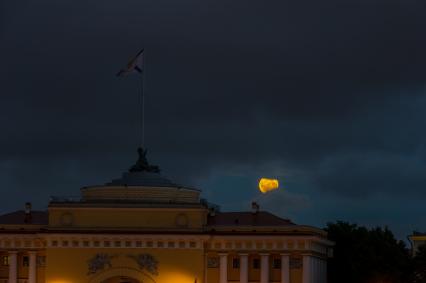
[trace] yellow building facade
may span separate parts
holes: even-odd
[[[221,212],[217,207],[200,198],[200,190],[177,185],[160,175],[158,168],[149,165],[142,154],[137,163],[120,178],[101,186],[85,187],[81,189],[81,197],[77,199],[61,198],[52,198],[46,211],[33,211],[28,203],[25,209],[0,216],[0,283],[157,283],[228,283],[232,282],[251,283],[326,283],[327,258],[331,252],[332,243],[322,229],[297,224],[262,210],[255,204],[250,212]]]
[[[415,256],[420,246],[426,246],[426,233],[413,232],[413,234],[408,236],[408,238],[410,241],[412,245],[412,255]]]

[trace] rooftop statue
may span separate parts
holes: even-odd
[[[160,171],[159,167],[154,165],[150,165],[146,157],[147,152],[146,148],[145,151],[142,147],[138,147],[138,155],[139,155],[138,159],[134,165],[128,170],[131,172],[144,172],[159,173]]]

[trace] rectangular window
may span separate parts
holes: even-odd
[[[260,267],[260,259],[256,258],[254,259],[253,260],[253,269],[259,269]]]
[[[29,266],[29,257],[27,256],[23,256],[22,261],[22,266],[27,267]]]
[[[37,256],[36,260],[38,268],[39,267],[45,267],[46,265],[46,257],[44,256]]]
[[[8,266],[9,264],[9,256],[3,256],[2,259],[2,263],[4,266]]]
[[[125,244],[126,247],[131,247],[131,241],[126,241]]]
[[[207,260],[207,267],[210,268],[218,268],[219,266],[219,259],[216,257],[208,257]]]
[[[290,260],[289,264],[291,269],[301,269],[303,266],[303,262],[301,258],[290,258]]]
[[[232,267],[235,269],[239,269],[240,267],[240,259],[238,258],[233,258],[232,263]]]
[[[281,269],[281,259],[275,258],[272,263],[273,265],[273,269]]]

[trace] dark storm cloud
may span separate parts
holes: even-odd
[[[374,154],[360,154],[349,156],[340,156],[333,159],[325,161],[318,180],[319,185],[326,190],[330,190],[336,192],[346,193],[350,196],[364,197],[372,193],[383,192],[399,194],[404,195],[412,193],[416,193],[425,194],[425,187],[426,179],[425,172],[426,164],[424,158],[416,156],[409,157],[393,156],[380,156]]]
[[[35,1],[29,0],[21,3],[2,2],[0,25],[0,121],[1,133],[0,146],[1,190],[14,190],[10,195],[18,200],[3,209],[14,207],[23,197],[38,192],[39,203],[49,194],[76,194],[79,186],[104,182],[116,177],[133,162],[137,138],[137,99],[139,83],[136,77],[117,79],[113,76],[140,47],[146,47],[147,140],[151,160],[160,164],[166,174],[185,183],[203,185],[201,181],[234,169],[255,179],[275,166],[283,170],[273,174],[286,177],[294,188],[304,187],[309,194],[323,193],[331,198],[368,197],[377,194],[417,196],[424,194],[426,161],[425,150],[425,124],[426,36],[426,8],[423,1],[313,1],[119,1]],[[289,196],[276,197],[290,207],[302,206],[311,212],[313,205],[304,205],[310,197],[293,191]],[[205,190],[207,195],[224,191],[226,186],[221,189],[210,185]],[[297,171],[297,178],[287,172]],[[271,200],[268,205],[279,207]],[[234,204],[239,201],[236,192]]]

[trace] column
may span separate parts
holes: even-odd
[[[17,258],[18,252],[16,251],[9,251],[9,283],[17,283]]]
[[[319,282],[323,283],[326,283],[327,281],[327,262],[326,258],[321,260],[321,281]]]
[[[206,283],[208,283],[207,275],[208,267],[207,260],[208,262],[208,255],[209,254],[205,253],[204,258],[204,265],[203,280],[204,278],[203,282]]]
[[[312,280],[313,283],[321,283],[320,263],[320,259],[316,257],[313,257],[312,259],[314,263],[314,272]]]
[[[261,268],[260,273],[261,271],[260,283],[268,283],[269,281],[269,254],[260,254],[261,258]]]
[[[220,258],[220,273],[219,275],[220,281],[218,282],[223,283],[228,283],[227,274],[228,265],[227,262],[227,253],[221,253],[219,254]]]
[[[35,251],[30,251],[29,254],[29,268],[28,283],[36,283],[37,274],[36,273],[36,260],[37,252]]]
[[[325,258],[323,262],[324,273],[323,275],[324,277],[323,282],[325,283],[329,280],[326,279],[328,279],[327,264],[327,258]]]
[[[248,254],[239,254],[240,258],[240,283],[248,283]]]
[[[314,259],[316,260],[316,268],[314,280],[316,282],[321,283],[321,267],[320,269],[321,260],[318,258]]]
[[[281,283],[290,283],[290,255],[288,254],[281,254]]]
[[[312,274],[311,257],[310,255],[303,255],[303,278],[302,282],[305,283],[312,283],[311,279]]]
[[[324,283],[324,275],[323,260],[321,260],[323,259],[319,260],[319,274],[320,278],[318,282],[323,283]]]

